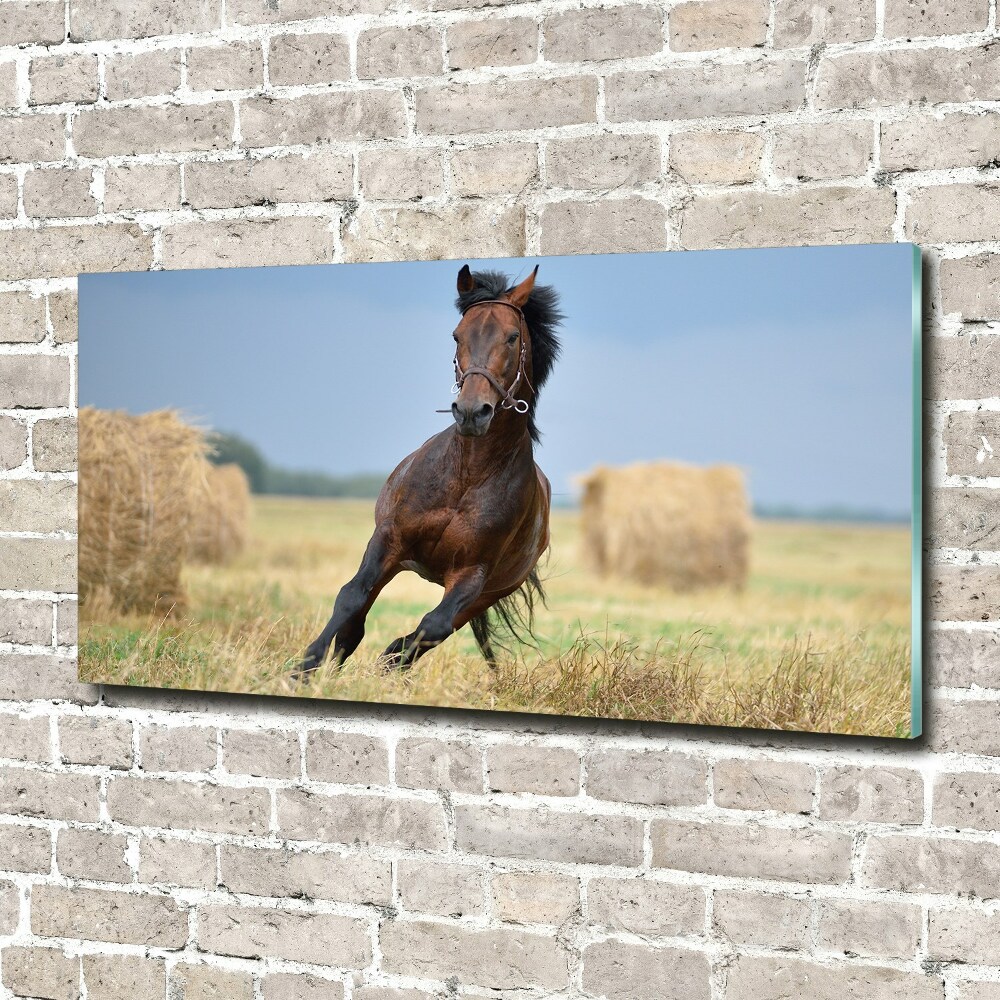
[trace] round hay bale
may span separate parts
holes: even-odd
[[[206,447],[203,432],[184,423],[173,411],[158,411],[138,416],[87,407],[79,412],[79,587],[81,602],[98,596],[121,611],[167,610],[184,605],[180,571],[188,552],[194,512],[205,491]]]
[[[195,516],[190,551],[191,560],[209,564],[221,564],[229,561],[244,550],[247,541],[251,509],[251,497],[248,477],[240,466],[233,462],[217,466],[209,466],[206,472],[206,495]]]
[[[749,567],[750,507],[742,471],[732,466],[699,467],[675,462],[652,462],[617,468],[599,467],[582,478],[581,532],[584,562],[599,576],[615,576],[642,584],[666,586],[679,592],[723,584],[737,589],[744,587]]]

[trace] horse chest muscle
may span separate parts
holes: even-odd
[[[469,565],[486,565],[498,587],[531,569],[547,542],[547,499],[543,494],[530,450],[505,462],[499,462],[488,473],[454,462],[454,454],[434,439],[403,463],[387,484],[393,502],[384,506],[393,512],[387,526],[397,541],[401,566],[440,584],[451,571]]]

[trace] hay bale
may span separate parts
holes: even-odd
[[[201,431],[184,423],[170,410],[135,416],[122,412],[83,408],[79,416],[79,587],[81,602],[100,597],[122,611],[166,610],[184,603],[180,571],[188,553],[194,513],[205,489],[207,445]]]
[[[582,478],[582,541],[584,562],[600,576],[614,576],[648,585],[662,585],[681,592],[719,584],[741,589],[747,581],[751,512],[742,472],[733,466],[698,467],[674,462],[652,462],[617,468],[599,467]]]
[[[209,467],[206,476],[206,495],[200,507],[196,512],[190,550],[191,560],[209,564],[221,564],[229,561],[246,548],[251,508],[251,500],[249,480],[242,468],[233,462]]]

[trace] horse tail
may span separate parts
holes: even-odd
[[[498,640],[502,637],[513,639],[519,643],[537,647],[533,630],[535,603],[546,606],[546,596],[541,579],[535,567],[519,588],[493,605],[484,613],[471,620],[470,624],[477,643],[490,666],[495,666],[495,647],[507,650],[506,646]]]

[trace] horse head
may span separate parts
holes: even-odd
[[[459,433],[468,436],[481,436],[487,433],[498,409],[511,410],[520,415],[527,414],[533,392],[531,384],[531,340],[523,309],[532,293],[538,266],[517,286],[494,297],[474,301],[466,307],[453,335],[456,345],[454,361],[457,397],[451,408]],[[476,289],[476,279],[466,264],[459,272],[457,286],[460,298],[468,295]]]

